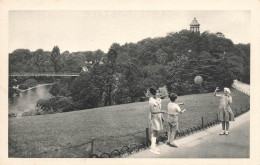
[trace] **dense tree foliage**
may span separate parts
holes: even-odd
[[[71,97],[79,109],[133,102],[138,101],[142,101],[145,96],[146,89],[151,86],[160,87],[166,86],[169,92],[175,92],[179,95],[203,92],[210,92],[214,90],[217,85],[221,88],[225,86],[229,87],[234,79],[238,79],[250,84],[250,44],[235,44],[229,39],[225,38],[224,34],[219,32],[215,34],[206,31],[200,34],[191,32],[187,30],[182,30],[181,32],[169,33],[164,37],[153,38],[147,38],[135,43],[127,43],[123,45],[113,43],[106,54],[100,50],[95,51],[77,52],[71,52],[66,51],[60,54],[59,49],[56,45],[51,52],[49,52],[39,49],[34,52],[24,49],[19,49],[9,54],[10,65],[9,69],[10,73],[17,72],[67,72],[80,73],[82,65],[88,67],[88,72],[81,73],[80,76],[74,79],[63,79],[52,88],[51,92],[56,96],[62,96]],[[199,75],[204,79],[202,85],[195,85],[194,78]]]

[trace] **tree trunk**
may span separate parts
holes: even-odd
[[[110,83],[109,87],[108,98],[109,105],[112,105],[112,85]]]

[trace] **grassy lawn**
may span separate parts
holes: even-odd
[[[15,118],[9,118],[9,157],[26,157],[27,154],[30,157],[87,157],[90,150],[90,144],[87,144],[72,148],[68,147],[81,144],[86,142],[95,137],[94,146],[94,153],[99,154],[102,152],[110,152],[114,149],[121,149],[124,145],[138,144],[145,141],[145,128],[148,127],[148,119],[149,109],[148,102],[141,102],[139,103],[135,103],[98,108],[87,110],[78,111],[63,113],[46,115]],[[183,102],[186,104],[180,107],[188,110],[179,118],[179,129],[184,129],[196,126],[201,124],[201,117],[205,117],[205,123],[216,119],[218,110],[219,98],[214,97],[212,93],[205,94],[198,94],[182,96],[178,97],[177,102]],[[250,97],[236,90],[232,89],[233,105],[231,106],[233,110],[241,107],[245,108],[245,106],[249,104]],[[167,98],[162,100],[162,109],[166,109],[169,99]],[[141,132],[130,136],[123,136],[136,132]],[[38,155],[33,155],[46,151],[49,152]]]

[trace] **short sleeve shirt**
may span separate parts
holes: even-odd
[[[176,116],[180,113],[178,112],[181,112],[181,110],[178,104],[170,102],[168,105],[168,114],[170,114]]]

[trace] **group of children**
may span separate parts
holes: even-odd
[[[166,114],[168,115],[167,120],[168,125],[169,123],[168,136],[167,144],[171,147],[177,147],[177,146],[174,142],[178,129],[178,115],[181,114],[187,110],[185,109],[181,110],[180,106],[178,105],[182,105],[185,103],[177,103],[175,102],[177,98],[177,94],[173,93],[169,94],[170,102],[168,103],[168,107],[166,111],[165,110],[161,110],[161,99],[158,97],[156,97],[157,91],[153,88],[149,88],[149,92],[151,96],[149,99],[150,113],[149,120],[150,118],[151,138],[151,144],[150,151],[155,154],[160,154],[160,149],[156,147],[156,140],[159,130],[160,132],[163,128],[163,123],[164,119],[162,115],[162,114]],[[231,102],[232,104],[232,99],[230,95],[230,91],[228,88],[224,88],[224,95],[218,95],[216,94],[217,90],[219,90],[217,87],[214,93],[214,96],[218,96],[221,97],[220,105],[219,118],[219,119],[222,123],[222,127],[224,131],[224,132],[219,135],[228,135],[229,121],[234,121],[234,116],[232,111],[230,107]]]

